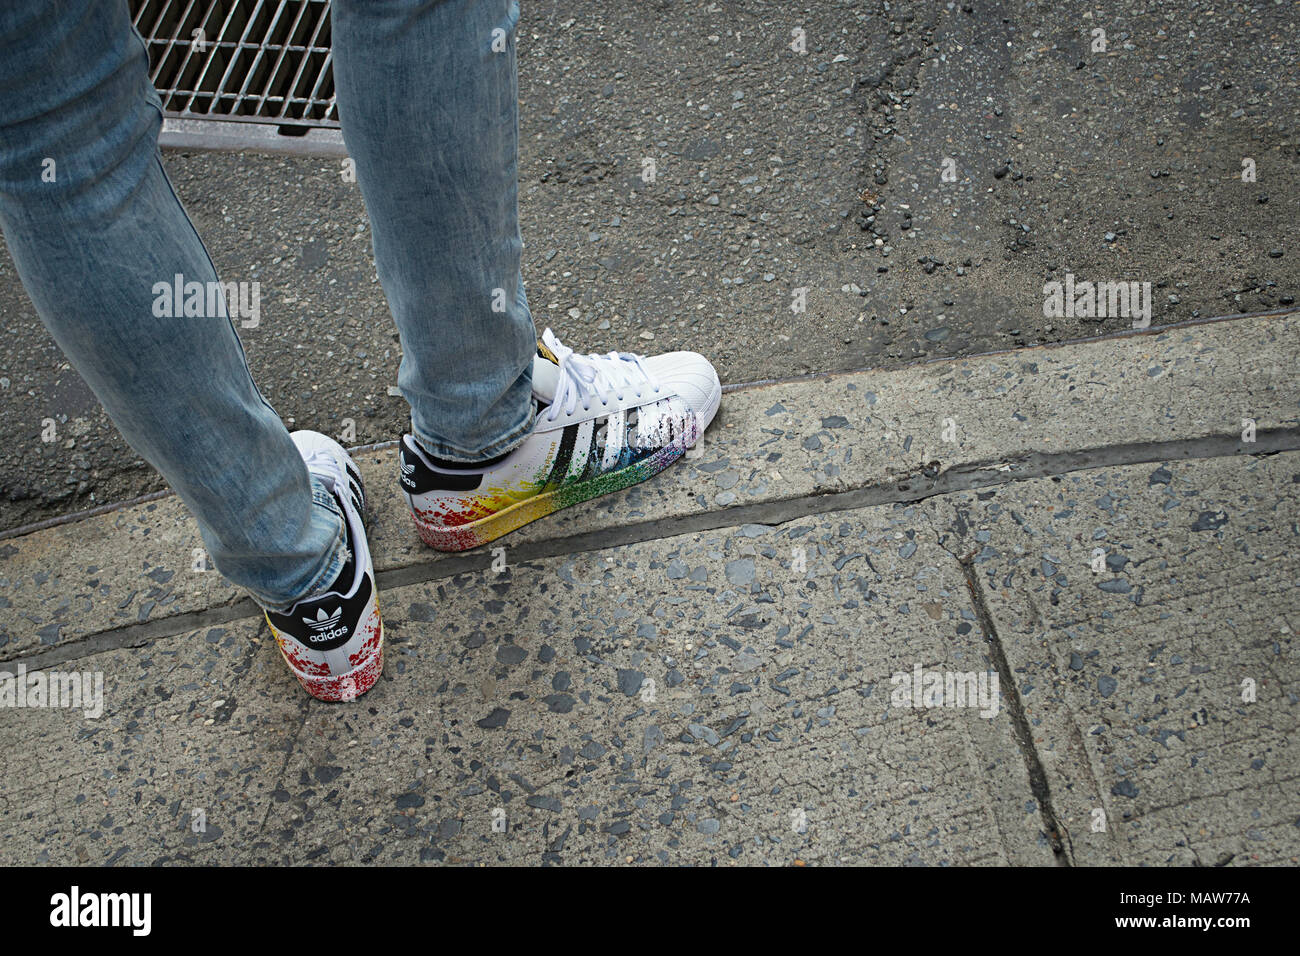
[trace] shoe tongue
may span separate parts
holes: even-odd
[[[560,375],[560,370],[558,364],[543,358],[540,354],[534,358],[532,381],[532,389],[534,397],[540,402],[548,405],[553,402],[557,391]]]
[[[548,405],[553,402],[557,391],[560,375],[560,358],[552,348],[551,343],[559,345],[548,327],[537,344],[537,353],[534,358],[532,384],[533,395],[540,402]]]

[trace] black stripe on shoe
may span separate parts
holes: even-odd
[[[359,514],[365,516],[365,499],[364,486],[360,475],[350,461],[344,463],[349,489],[355,507]]]
[[[585,481],[591,478],[599,471],[603,461],[603,449],[600,445],[600,438],[602,429],[607,429],[608,423],[608,416],[594,420],[589,447],[581,479]]]
[[[565,480],[570,465],[578,431],[580,424],[573,424],[564,428],[555,463],[546,481],[546,487],[553,487],[561,483]]]

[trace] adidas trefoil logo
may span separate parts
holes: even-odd
[[[331,640],[349,631],[347,627],[336,627],[341,618],[343,608],[340,606],[331,613],[327,615],[324,608],[319,608],[315,619],[306,616],[301,619],[314,633],[307,636],[312,643],[319,643]]]
[[[402,485],[414,492],[416,488],[416,483],[414,479],[414,475],[416,470],[416,462],[412,461],[408,462],[404,453],[399,460],[401,475],[400,473],[399,479]]]
[[[318,609],[315,621],[307,617],[302,618],[303,622],[305,623],[315,631],[319,632],[328,628],[337,622],[341,616],[342,611],[342,607],[338,607],[332,614],[326,615],[324,608]]]

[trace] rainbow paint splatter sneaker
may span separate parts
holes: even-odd
[[[694,352],[676,352],[650,357],[621,353],[579,355],[566,347],[547,329],[543,334],[534,363],[533,388],[537,409],[532,433],[511,453],[480,468],[441,468],[409,435],[402,437],[399,474],[420,538],[439,551],[461,551],[477,547],[557,510],[644,481],[670,465],[695,444],[714,417],[721,399],[721,385],[712,364]]]
[[[343,568],[333,584],[299,602],[285,614],[267,610],[265,616],[287,666],[308,693],[322,701],[352,701],[372,688],[383,669],[383,627],[379,612],[373,568],[364,522],[365,493],[360,473],[345,450],[331,438],[315,431],[301,430],[290,434],[311,473],[331,489],[340,505],[345,521],[345,544],[349,552]]]

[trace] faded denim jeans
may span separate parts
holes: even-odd
[[[146,47],[132,25],[126,0],[4,0],[0,5],[0,224],[19,275],[45,327],[95,393],[129,444],[161,473],[194,515],[215,568],[272,610],[282,610],[335,578],[344,563],[341,514],[329,491],[310,477],[281,420],[254,384],[224,296],[195,296],[191,307],[157,290],[219,281],[209,256],[167,178],[157,146],[162,104],[149,79]],[[433,454],[452,460],[475,461],[502,454],[523,440],[531,426],[531,364],[536,336],[520,278],[521,241],[517,217],[516,0],[337,0],[332,7],[333,71],[344,136],[370,218],[376,263],[403,345],[398,384],[411,409],[413,435]]]

